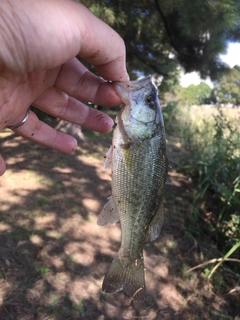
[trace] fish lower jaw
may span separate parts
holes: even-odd
[[[137,122],[135,123],[131,123],[130,125],[126,125],[125,128],[126,133],[129,139],[133,141],[139,141],[139,142],[152,138],[154,130],[152,125],[148,123],[143,123]]]
[[[155,119],[155,118],[151,120],[147,121],[148,120],[144,121],[143,119],[138,119],[131,114],[131,112],[129,112],[128,116],[128,120],[126,121],[126,125],[128,125],[129,126],[133,124],[131,123],[136,123],[142,125],[146,125],[154,123]]]

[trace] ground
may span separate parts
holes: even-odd
[[[65,155],[27,141],[7,130],[0,134],[1,152],[7,163],[7,171],[0,179],[0,319],[9,320],[43,320],[52,319],[56,320],[95,319],[101,320],[114,319],[161,319],[165,320],[226,319],[239,320],[240,310],[236,308],[240,293],[235,290],[229,291],[236,285],[234,276],[229,273],[229,282],[221,284],[218,289],[207,282],[204,268],[199,268],[186,274],[187,270],[209,259],[219,257],[218,252],[210,240],[206,239],[200,242],[192,237],[188,230],[186,220],[192,209],[193,186],[190,178],[177,173],[177,168],[180,164],[182,150],[180,144],[172,138],[168,140],[168,152],[171,168],[167,180],[164,203],[165,211],[165,218],[161,234],[158,240],[145,245],[144,254],[145,258],[147,295],[145,303],[133,305],[123,293],[108,295],[101,291],[102,280],[119,248],[121,232],[118,224],[100,228],[96,223],[98,214],[110,195],[110,171],[103,172],[103,158],[110,144],[111,137],[85,132],[87,138],[73,155]],[[215,275],[222,281],[221,270]]]

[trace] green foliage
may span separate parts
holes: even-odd
[[[75,310],[76,310],[83,316],[85,311],[84,304],[84,300],[81,300],[79,304],[74,304],[72,305]]]
[[[217,100],[218,103],[222,104],[231,103],[231,104],[239,106],[240,104],[240,66],[236,66],[229,71],[229,72],[222,76],[216,84],[214,92],[216,96]]]
[[[237,316],[236,318],[230,315],[224,314],[220,312],[213,310],[210,312],[214,315],[219,317],[223,319],[227,319],[232,320],[237,319]]]
[[[209,76],[214,80],[227,69],[226,65],[222,64],[219,59],[219,53],[225,53],[227,40],[232,39],[236,40],[240,39],[239,25],[240,5],[239,0],[213,1],[197,0],[195,1],[183,0],[174,1],[164,0],[139,1],[135,0],[130,1],[126,0],[117,1],[113,0],[85,0],[81,2],[86,5],[96,15],[102,19],[117,31],[123,38],[126,44],[127,54],[127,67],[132,79],[136,78],[139,73],[160,75],[162,80],[160,87],[160,92],[165,92],[172,89],[177,82],[179,71],[179,63],[187,72],[198,71],[203,78]]]
[[[210,279],[218,268],[220,267],[222,263],[228,259],[228,257],[232,255],[240,246],[240,241],[236,243],[231,247],[231,248],[225,255],[221,261],[219,261],[211,271],[208,276],[208,279]]]
[[[237,119],[237,111],[232,110],[228,110],[224,112],[220,109],[188,108],[183,108],[181,114],[178,115],[178,121],[180,122],[182,143],[189,152],[190,156],[184,167],[184,172],[191,176],[196,185],[196,190],[193,204],[194,208],[191,216],[189,220],[189,233],[199,232],[199,223],[201,226],[203,220],[208,221],[204,225],[205,231],[215,239],[216,243],[223,255],[230,251],[239,242],[240,236],[240,136],[239,119]],[[208,212],[209,218],[204,217],[204,212]],[[239,258],[239,250],[233,253]]]
[[[176,127],[177,118],[178,118],[180,112],[178,107],[177,109],[177,107],[178,105],[176,101],[172,101],[168,103],[167,104],[163,109],[162,108],[163,113],[165,128],[167,132],[174,132],[174,130]]]
[[[207,104],[211,103],[211,98],[212,90],[209,85],[203,82],[202,82],[198,85],[190,84],[187,88],[181,87],[178,88],[178,98],[181,104],[190,106],[192,105],[196,105]]]

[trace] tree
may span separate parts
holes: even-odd
[[[212,90],[210,86],[204,82],[202,82],[197,86],[196,90],[197,88],[196,92],[197,104],[201,105],[202,104],[210,104],[211,102],[211,94]]]
[[[231,103],[232,104],[238,106],[240,105],[240,68],[239,66],[235,66],[226,74],[221,77],[220,80],[216,82],[214,90],[217,100],[218,103],[223,104]]]
[[[240,0],[197,0],[193,1],[185,0],[134,0],[130,1],[126,0],[83,0],[82,2],[86,5],[98,16],[109,24],[122,36],[125,41],[127,49],[127,57],[128,69],[132,78],[137,77],[140,72],[161,75],[163,80],[160,86],[160,91],[170,90],[171,86],[176,84],[178,76],[178,67],[180,63],[184,68],[186,72],[198,71],[203,78],[210,76],[213,81],[228,68],[227,66],[220,62],[218,57],[220,53],[224,53],[226,49],[226,42],[228,39],[236,41],[240,39]]]
[[[192,84],[186,88],[179,86],[177,90],[177,92],[178,100],[183,104],[191,106],[191,105],[195,105],[208,104],[212,102],[212,90],[209,85],[203,82],[202,82],[198,85],[196,85]]]

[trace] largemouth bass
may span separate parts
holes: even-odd
[[[145,288],[145,274],[143,252],[143,247],[146,239],[154,240],[159,236],[163,219],[163,191],[166,177],[167,165],[164,124],[157,91],[151,80],[151,76],[136,81],[118,82],[114,84],[116,90],[123,102],[123,107],[116,117],[116,125],[114,129],[112,144],[106,156],[105,168],[112,167],[112,195],[101,211],[98,220],[98,225],[105,226],[120,221],[122,234],[121,239],[121,247],[104,279],[102,287],[103,291],[110,293],[122,290],[131,298],[135,300],[143,300]]]

